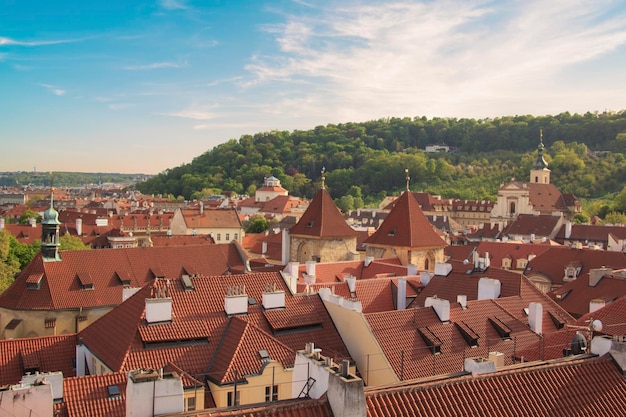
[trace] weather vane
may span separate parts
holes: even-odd
[[[324,189],[325,189],[325,167],[323,167],[321,171],[321,188]]]
[[[409,169],[407,168],[405,168],[406,182],[406,191],[410,191],[410,182]]]

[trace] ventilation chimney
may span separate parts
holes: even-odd
[[[430,272],[426,271],[421,271],[420,274],[420,282],[423,286],[427,286],[431,280],[433,276]]]
[[[598,268],[590,269],[589,274],[589,287],[595,287],[600,281],[604,276],[612,274],[612,268],[602,267]]]
[[[311,276],[315,276],[316,274],[316,262],[314,261],[306,261],[306,271],[307,275]]]
[[[406,277],[399,277],[397,281],[397,310],[402,310],[406,309],[406,291],[407,281]]]
[[[417,276],[418,272],[418,270],[417,265],[413,264],[408,264],[407,267],[407,276]]]
[[[531,302],[529,306],[529,311],[528,320],[530,328],[537,334],[542,334],[543,309],[542,305],[541,303]]]
[[[591,299],[589,303],[589,312],[592,313],[606,306],[606,301],[602,299]]]
[[[29,218],[29,223],[32,228],[35,228],[36,226],[36,218]]]
[[[473,376],[496,372],[496,366],[494,362],[490,360],[483,358],[477,357],[479,358],[466,358],[464,362],[464,370],[472,374]]]
[[[225,298],[225,303],[224,308],[227,315],[247,314],[248,310],[248,297],[245,290],[245,285],[229,286]]]
[[[354,297],[356,296],[356,277],[351,275],[347,275],[344,279],[348,286],[350,293],[351,296]]]
[[[82,236],[82,218],[77,218],[75,222],[76,232],[77,232],[77,236]]]
[[[170,322],[172,319],[172,299],[169,295],[170,284],[170,280],[162,281],[164,280],[155,279],[155,283],[152,289],[152,297],[145,300],[145,318],[148,324],[157,323]]]
[[[572,229],[572,223],[571,221],[567,221],[565,224],[565,239],[569,239],[571,237]]]
[[[262,302],[263,308],[267,310],[272,309],[285,308],[285,292],[281,290],[277,290],[276,283],[267,283],[265,289],[262,295]]]
[[[495,351],[491,352],[489,352],[489,360],[495,363],[496,368],[500,368],[504,366],[504,353]]]
[[[289,230],[286,228],[282,230],[281,237],[282,248],[281,253],[281,262],[283,265],[288,263],[289,262],[290,252],[290,245]]]
[[[133,417],[150,417],[163,414],[178,413],[184,411],[184,394],[182,381],[179,375],[175,373],[159,373],[158,371],[150,369],[141,369],[129,371],[126,390],[126,416]]]
[[[436,263],[434,273],[435,271],[435,275],[442,276],[448,276],[452,270],[452,265],[448,263]]]
[[[467,295],[457,295],[457,303],[459,303],[462,308],[465,309],[467,308]]]
[[[435,311],[441,322],[450,322],[450,302],[447,300],[434,297],[427,297],[425,301],[425,307],[432,307]]]
[[[485,277],[479,279],[478,286],[478,300],[489,299],[495,299],[499,297],[501,292],[501,283],[499,280]]]
[[[366,256],[364,260],[364,267],[368,267],[374,260],[374,257],[370,256]]]

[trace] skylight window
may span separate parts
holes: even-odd
[[[121,398],[121,394],[118,386],[116,385],[108,385],[107,388],[108,396],[110,400],[120,399]]]

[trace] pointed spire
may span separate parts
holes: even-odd
[[[405,168],[406,184],[406,191],[410,191],[410,182],[409,169],[407,168]]]
[[[545,147],[543,143],[543,133],[541,128],[540,130],[540,141],[538,145],[538,153],[536,162],[534,164],[533,168],[536,169],[541,170],[547,168],[548,168],[548,164],[544,157],[544,151]]]

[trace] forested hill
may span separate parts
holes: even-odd
[[[252,194],[267,175],[275,175],[292,195],[311,197],[318,188],[322,168],[326,169],[326,186],[334,199],[350,193],[373,199],[383,195],[396,193],[405,188],[405,168],[409,169],[412,190],[425,191],[444,196],[471,199],[495,199],[498,186],[514,177],[527,182],[530,169],[536,158],[541,129],[546,150],[546,158],[552,171],[552,181],[562,192],[573,193],[582,198],[599,196],[620,191],[626,181],[626,111],[619,112],[575,114],[563,113],[553,116],[512,116],[493,119],[417,118],[392,118],[359,123],[331,124],[308,130],[262,132],[230,140],[194,158],[192,162],[165,171],[138,186],[143,193],[199,198],[224,191]],[[455,150],[450,153],[423,153],[428,144],[444,144]]]

